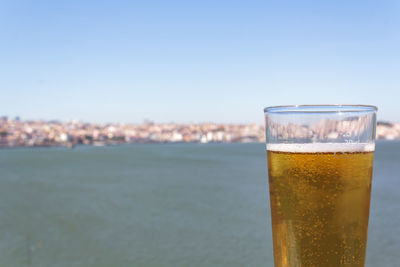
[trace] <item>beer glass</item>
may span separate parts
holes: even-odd
[[[372,174],[375,143],[376,119],[377,107],[365,105],[297,105],[295,106],[278,106],[265,108],[266,141],[273,237],[274,261],[275,267],[334,267],[347,266],[356,267],[365,265]]]

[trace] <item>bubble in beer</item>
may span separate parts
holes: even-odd
[[[312,143],[308,144],[267,144],[268,162],[274,249],[275,267],[296,266],[305,266],[309,267],[332,266],[338,267],[343,266],[364,266],[366,249],[373,157],[374,145],[363,143]]]

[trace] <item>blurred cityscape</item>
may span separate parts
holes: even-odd
[[[0,118],[0,147],[22,147],[45,146],[64,146],[71,147],[80,144],[99,146],[112,144],[133,143],[176,143],[180,142],[203,143],[222,142],[226,143],[233,142],[265,142],[264,126],[257,124],[231,124],[211,123],[189,124],[163,123],[154,123],[150,121],[145,121],[141,124],[121,124],[109,123],[105,124],[85,123],[78,121],[63,122],[57,121],[34,121],[28,120],[24,121],[17,117],[12,119],[5,116]],[[377,131],[377,139],[400,140],[400,123],[378,122]]]

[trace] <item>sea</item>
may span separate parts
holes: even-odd
[[[134,144],[102,147],[79,146],[73,149],[59,147],[49,148],[0,149],[0,266],[33,266],[70,267],[77,266],[192,267],[273,267],[272,235],[268,191],[266,153],[264,144]],[[376,146],[366,267],[400,266],[400,142],[378,142]]]

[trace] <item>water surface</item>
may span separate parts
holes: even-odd
[[[140,267],[219,266],[239,267],[248,266],[273,266],[272,246],[269,203],[268,196],[265,146],[261,144],[162,144],[146,144],[109,147],[80,147],[70,150],[64,148],[0,149],[0,266],[136,266]],[[400,156],[400,143],[377,143],[372,194],[371,213],[367,259],[367,266],[400,266],[398,254],[400,250],[400,194],[399,190]]]

